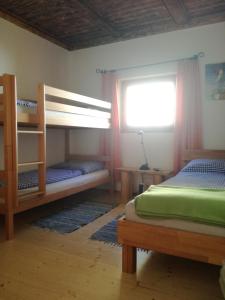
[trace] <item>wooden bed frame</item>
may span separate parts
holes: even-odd
[[[113,166],[111,158],[111,154],[108,156],[92,155],[87,156],[70,154],[70,129],[78,127],[95,128],[99,128],[107,132],[112,136],[111,129],[111,104],[108,102],[61,90],[41,84],[38,87],[36,104],[38,105],[35,113],[21,112],[17,111],[17,101],[16,78],[14,75],[4,74],[0,79],[0,123],[3,127],[4,159],[4,170],[0,170],[0,180],[5,184],[0,187],[0,198],[4,200],[0,204],[0,214],[5,215],[5,225],[6,239],[12,239],[14,235],[14,216],[15,214],[62,198],[109,182],[111,194],[113,190]],[[46,188],[46,126],[65,128],[65,158],[68,159],[95,160],[104,161],[106,166],[109,170],[109,175],[101,179],[95,179],[89,183],[85,183],[77,187],[69,188],[63,191],[47,193]],[[38,135],[38,160],[30,162],[18,162],[18,134],[22,135],[27,134]],[[39,185],[36,192],[30,192],[23,194],[18,194],[18,173],[19,169],[28,166],[38,166]],[[23,125],[23,129],[17,128]]]
[[[130,221],[125,218],[119,219],[118,230],[118,241],[122,246],[122,271],[128,273],[134,273],[136,270],[136,249],[141,248],[155,251],[167,254],[191,259],[217,265],[221,265],[225,257],[225,237],[222,237],[197,233],[159,226],[140,223]],[[225,158],[225,151],[215,150],[197,150],[193,151],[187,151],[184,156],[184,161],[185,163],[193,159],[200,158]]]

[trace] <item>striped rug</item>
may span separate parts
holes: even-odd
[[[46,217],[41,218],[38,220],[32,223],[34,226],[54,231],[64,234],[66,233],[70,233],[89,223],[94,221],[97,218],[103,215],[108,212],[112,209],[112,205],[110,204],[103,203],[91,201],[82,201],[74,200],[74,201],[70,199],[65,205],[64,209],[60,211],[55,212],[50,215]]]
[[[117,241],[117,229],[118,219],[124,214],[120,214],[114,219],[105,225],[89,237],[91,238],[89,239],[101,241],[112,245],[119,246],[120,246],[118,242]]]

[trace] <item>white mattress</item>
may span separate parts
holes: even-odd
[[[106,178],[110,175],[109,174],[108,170],[104,169],[105,170],[102,170],[83,175],[73,178],[46,185],[46,194],[49,194],[69,189],[70,188],[82,186],[82,185],[90,183],[95,180],[98,180]],[[20,193],[25,193],[29,191],[35,190],[37,188],[32,188],[28,189],[25,189],[20,191]]]
[[[82,185],[90,183],[96,180],[104,179],[108,178],[109,174],[109,170],[103,169],[105,170],[102,170],[87,174],[83,175],[73,178],[54,183],[46,185],[46,194],[49,194],[58,192],[66,190],[70,188],[82,186]],[[37,190],[36,186],[35,188],[31,188],[18,191],[20,195]],[[0,203],[4,203],[4,199],[0,198]]]
[[[125,211],[125,215],[127,220],[136,222],[141,223],[159,226],[170,228],[179,229],[181,230],[193,232],[205,234],[225,237],[225,229],[224,227],[208,225],[200,223],[174,219],[154,218],[143,218],[138,216],[135,211],[135,203],[133,199],[126,204]]]

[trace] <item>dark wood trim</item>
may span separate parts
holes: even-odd
[[[154,34],[173,31],[203,25],[221,22],[225,20],[224,12],[225,8],[225,2],[221,1],[208,1],[203,5],[201,1],[165,0],[152,2],[146,1],[133,1],[128,10],[126,0],[122,5],[118,5],[115,1],[92,1],[88,0],[60,1],[22,1],[4,1],[0,6],[1,17],[46,39],[68,50],[74,50],[118,42]]]
[[[107,29],[105,30],[113,36],[113,37],[117,37],[117,38],[121,36],[121,32],[120,32],[113,27],[108,21],[107,19],[102,16],[98,13],[96,11],[92,4],[91,6],[91,1],[83,0],[77,0],[80,4],[83,7],[89,11],[89,12],[95,20],[102,25],[103,25],[103,29]]]
[[[187,10],[183,1],[181,0],[165,0],[161,1],[163,2],[168,12],[174,21],[177,25],[181,25],[188,24],[190,18],[189,18]]]

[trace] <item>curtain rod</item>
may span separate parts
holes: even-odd
[[[190,57],[188,57],[177,59],[173,59],[165,61],[153,63],[143,65],[139,65],[127,67],[123,67],[116,69],[111,69],[109,70],[97,68],[96,71],[96,73],[100,73],[101,74],[109,72],[123,71],[132,69],[143,68],[156,65],[164,64],[174,62],[176,62],[188,59],[192,59],[201,58],[205,56],[205,54],[204,52],[200,52]]]

